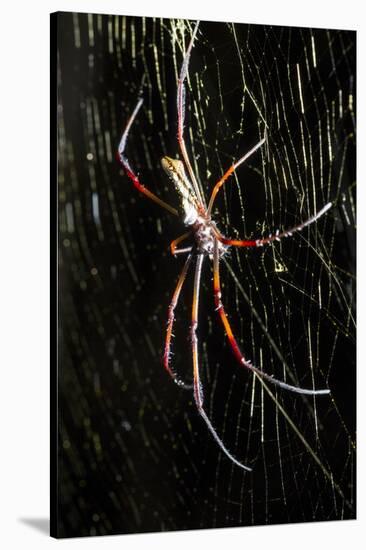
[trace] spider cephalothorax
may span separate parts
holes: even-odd
[[[215,222],[209,219],[199,217],[193,226],[193,233],[196,244],[196,249],[198,253],[206,255],[213,259],[215,243],[217,240],[216,234],[217,230]],[[229,247],[221,242],[218,242],[218,254],[221,259]]]
[[[118,151],[121,164],[137,190],[174,215],[183,217],[184,224],[189,230],[173,241],[170,246],[172,254],[188,254],[179,277],[168,310],[168,320],[164,352],[164,367],[175,382],[192,390],[181,381],[171,366],[171,343],[175,318],[175,311],[183,285],[192,262],[195,261],[191,324],[190,328],[193,364],[193,394],[198,411],[221,450],[238,466],[246,470],[252,470],[237,460],[225,446],[204,410],[204,394],[200,376],[197,335],[200,288],[203,261],[208,256],[213,262],[213,290],[215,307],[223,326],[233,352],[239,364],[253,373],[260,379],[286,390],[305,395],[315,395],[328,394],[329,390],[304,389],[278,380],[255,366],[245,356],[237,343],[223,305],[220,278],[219,260],[230,246],[255,248],[270,244],[303,229],[316,221],[333,205],[329,202],[320,210],[305,221],[290,229],[261,238],[240,240],[228,238],[221,234],[211,216],[212,209],[217,193],[237,168],[266,142],[266,134],[244,155],[229,168],[214,186],[207,207],[205,199],[190,162],[183,135],[185,109],[184,105],[185,91],[184,82],[187,76],[190,55],[198,28],[198,21],[194,28],[191,39],[183,60],[177,87],[178,143],[183,161],[164,156],[162,160],[162,166],[174,185],[180,197],[181,203],[179,209],[174,208],[146,188],[132,169],[124,153],[129,131],[143,102],[140,98],[123,132]],[[194,238],[195,243],[184,248],[178,248],[178,244],[190,237]]]

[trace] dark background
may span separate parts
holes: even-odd
[[[54,70],[57,56],[57,97],[53,95],[53,119],[57,112],[58,285],[58,386],[56,390],[56,365],[53,361],[53,417],[58,426],[52,457],[59,476],[53,469],[53,535],[64,537],[354,518],[355,512],[355,32],[201,22],[191,59],[185,135],[187,146],[206,196],[225,169],[258,141],[267,127],[268,143],[241,168],[217,199],[215,217],[224,233],[231,236],[258,236],[299,223],[331,200],[334,206],[326,216],[297,236],[259,250],[231,250],[221,266],[225,306],[243,351],[254,363],[275,376],[304,387],[331,388],[331,396],[312,398],[264,387],[235,363],[214,309],[210,265],[206,260],[203,276],[199,334],[201,366],[207,412],[225,444],[237,458],[253,468],[252,474],[241,471],[221,453],[195,409],[191,393],[175,386],[164,371],[161,360],[168,304],[184,259],[169,256],[169,242],[185,231],[182,223],[136,192],[116,161],[116,152],[123,127],[141,91],[145,101],[131,132],[125,153],[144,184],[172,205],[178,206],[178,197],[159,165],[162,155],[176,156],[176,76],[181,64],[183,35],[187,46],[193,25],[183,21],[80,14],[59,14],[54,17]],[[177,314],[173,359],[176,370],[188,381],[191,377],[191,356],[188,336],[192,283],[189,277]],[[52,181],[55,198],[56,177]]]

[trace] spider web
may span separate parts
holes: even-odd
[[[267,141],[220,191],[213,214],[222,232],[231,237],[257,237],[304,221],[331,200],[334,206],[323,218],[300,233],[262,249],[231,249],[221,263],[223,301],[244,355],[267,373],[301,387],[330,388],[330,396],[306,397],[268,387],[236,364],[214,307],[210,260],[204,263],[199,320],[200,363],[207,411],[226,447],[254,471],[250,474],[235,467],[218,448],[196,410],[191,393],[174,386],[161,365],[168,304],[184,259],[170,257],[168,242],[184,232],[183,224],[137,193],[114,159],[123,126],[142,93],[145,102],[130,132],[126,153],[144,185],[177,208],[179,200],[159,164],[162,155],[176,156],[176,79],[194,25],[185,21],[79,14],[61,14],[58,19],[59,209],[59,266],[60,288],[59,357],[59,535],[64,536],[106,534],[355,518],[355,32],[202,22],[190,59],[185,134],[190,158],[207,200],[214,184],[228,166],[267,134]],[[190,274],[177,313],[172,359],[177,372],[188,381],[192,378],[189,326],[193,284]]]

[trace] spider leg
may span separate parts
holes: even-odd
[[[133,171],[127,158],[124,153],[130,129],[134,121],[143,102],[143,98],[140,98],[134,110],[127,123],[121,138],[118,150],[118,159],[124,168],[127,175],[131,180],[136,189],[163,208],[167,210],[171,213],[178,216],[178,211],[150,191],[143,185],[140,182],[137,175]]]
[[[218,192],[225,182],[236,169],[244,162],[258,149],[265,143],[267,137],[264,137],[251,149],[228,169],[221,178],[215,185],[212,191],[208,207],[208,216],[210,216],[215,199]]]
[[[175,257],[176,256],[180,254],[186,254],[190,252],[191,252],[193,247],[185,247],[187,248],[176,249],[174,253]]]
[[[177,254],[191,250],[192,247],[187,248],[183,249],[177,249],[177,245],[183,241],[190,236],[192,232],[190,231],[185,233],[170,243],[170,249],[171,253],[173,256]]]
[[[310,225],[316,221],[322,216],[332,207],[332,203],[330,201],[319,211],[304,222],[296,226],[281,232],[277,230],[274,234],[270,234],[268,237],[259,239],[251,240],[239,240],[227,238],[222,235],[215,227],[214,229],[215,235],[219,241],[226,245],[232,246],[243,247],[260,247],[264,245],[269,244],[275,241],[280,241],[282,238],[292,236],[293,232],[298,232]]]
[[[199,22],[198,20],[193,31],[192,36],[185,55],[182,65],[178,81],[177,94],[177,104],[178,124],[177,137],[182,156],[188,171],[194,190],[201,205],[204,205],[205,203],[192,167],[188,155],[183,135],[185,115],[185,89],[184,82],[187,76],[190,56],[193,45],[198,30]]]
[[[171,349],[172,330],[175,318],[175,311],[179,298],[192,258],[192,253],[187,258],[178,280],[168,311],[168,322],[165,343],[163,363],[166,370],[174,381],[176,383],[181,387],[188,389],[192,389],[192,385],[187,384],[180,380],[170,365]]]
[[[219,265],[219,253],[217,240],[215,240],[214,249],[214,256],[213,260],[214,268],[214,287],[215,305],[223,325],[230,344],[236,358],[241,365],[253,372],[259,377],[274,385],[293,392],[306,395],[322,395],[329,394],[330,390],[326,389],[322,390],[317,390],[305,389],[295,386],[290,385],[282,381],[276,379],[251,364],[251,362],[247,360],[241,351],[234,336],[221,299],[222,296],[221,291]]]
[[[197,258],[194,282],[194,288],[192,308],[191,335],[193,362],[194,390],[194,398],[199,413],[205,422],[209,430],[222,451],[226,454],[228,458],[238,466],[244,470],[251,471],[251,469],[240,462],[227,450],[214,428],[203,407],[204,397],[199,371],[198,352],[198,341],[196,331],[197,333],[198,321],[198,311],[201,273],[204,256],[203,254],[199,254]]]

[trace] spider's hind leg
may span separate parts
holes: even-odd
[[[172,214],[178,216],[178,211],[153,193],[141,183],[138,177],[134,172],[125,154],[125,150],[127,143],[129,132],[143,103],[143,99],[140,97],[132,114],[128,120],[120,141],[118,149],[118,159],[136,189],[161,207],[168,211]]]

